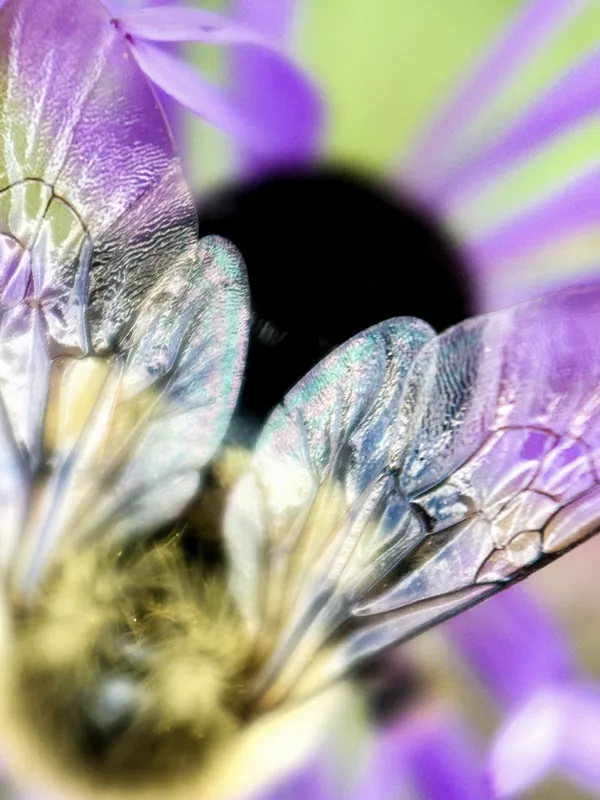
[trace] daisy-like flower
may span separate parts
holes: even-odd
[[[388,168],[394,188],[410,203],[426,211],[451,237],[472,284],[478,310],[497,308],[573,282],[593,278],[597,266],[594,222],[597,217],[595,198],[596,156],[588,141],[593,139],[597,114],[596,68],[597,52],[593,38],[588,35],[580,54],[564,57],[574,49],[571,42],[582,29],[598,30],[597,15],[590,0],[546,2],[521,2],[514,19],[508,21],[456,89],[448,91],[440,110],[420,117],[412,146],[407,146]],[[239,0],[229,4],[230,14],[265,34],[282,36],[300,16],[298,3],[270,4]],[[238,73],[239,58],[229,60],[233,81],[255,76],[246,57]],[[252,175],[267,174],[279,166],[277,148],[252,171]],[[387,109],[382,107],[377,115],[364,113],[366,128],[386,127]],[[338,157],[325,140],[319,152],[313,148],[317,163]],[[314,139],[309,136],[297,146],[298,161],[304,162]],[[269,86],[270,74],[265,70],[253,89]],[[314,9],[302,9],[304,28],[309,27]],[[399,73],[399,105],[408,76]],[[378,87],[361,86],[362,94],[379,96]],[[293,103],[280,104],[280,112],[293,116]],[[243,161],[243,144],[237,151],[237,165]],[[276,79],[271,85],[271,96],[278,96]],[[377,44],[373,45],[372,59],[377,60]],[[327,75],[318,82],[326,86]],[[560,66],[552,68],[552,57]],[[361,59],[366,56],[361,42]]]
[[[402,196],[426,211],[449,231],[455,255],[443,257],[447,268],[469,274],[475,291],[472,302],[483,309],[497,307],[579,280],[595,279],[599,259],[593,227],[598,218],[595,164],[583,163],[578,171],[565,169],[537,189],[527,174],[531,163],[538,169],[552,157],[552,147],[563,142],[598,112],[597,54],[595,50],[571,64],[520,114],[511,107],[511,99],[526,67],[535,63],[585,9],[586,3],[525,3],[438,116],[424,127],[395,174]],[[548,610],[539,609],[526,591],[516,591],[511,598],[497,598],[457,623],[455,642],[511,716],[492,751],[490,784],[476,789],[475,797],[518,792],[550,772],[563,772],[569,780],[596,793],[598,785],[595,771],[598,712],[595,686],[573,665],[568,646],[550,621]],[[272,179],[228,197],[206,215],[203,230],[219,229],[249,253],[251,282],[257,286],[259,304],[277,278],[276,264],[293,259],[292,276],[313,262],[315,274],[308,283],[323,290],[324,275],[333,274],[333,288],[326,301],[333,310],[335,295],[350,307],[342,279],[330,265],[338,258],[347,274],[353,262],[377,270],[386,257],[354,243],[347,253],[325,208],[338,207],[346,225],[348,195],[356,191],[351,181],[341,179],[334,195],[330,179],[311,173]],[[294,335],[283,287],[279,284],[268,311],[258,314],[270,354],[282,350],[282,364],[289,365],[299,346],[285,349]],[[257,371],[257,391],[268,408],[285,387],[279,385],[270,399],[265,388],[271,373],[283,374],[266,355],[260,360],[260,340],[250,352],[250,376]],[[309,246],[288,256],[281,243],[299,239],[306,229],[319,241],[329,234],[333,245],[321,256]],[[390,276],[389,271],[378,277],[380,294],[389,293],[396,279],[398,294],[405,293],[406,276]],[[399,250],[403,244],[416,264],[424,265],[417,243],[400,240],[398,217],[394,217]],[[421,789],[425,797],[451,797],[441,778],[436,795],[434,788]],[[380,196],[377,209],[380,221],[386,218],[393,203]],[[294,217],[310,208],[310,226],[294,228]],[[487,670],[480,662],[481,642],[489,641]],[[250,405],[261,410],[251,392],[251,378],[244,391]],[[369,229],[359,216],[347,226],[353,230]],[[429,753],[451,752],[451,738]],[[304,369],[319,350],[306,348]],[[403,763],[404,784],[410,783],[411,766]],[[306,343],[314,333],[305,327],[298,335]],[[529,682],[528,691],[515,695],[525,677]],[[458,294],[458,316],[468,305]],[[421,301],[419,288],[411,299],[417,309]],[[475,758],[473,752],[465,760],[465,775]],[[322,233],[317,233],[321,214],[327,220]],[[381,300],[381,318],[392,314]],[[360,319],[359,301],[349,315]],[[386,254],[395,252],[389,236]],[[370,781],[386,773],[375,769]],[[274,269],[264,271],[264,256]],[[358,285],[363,301],[369,292]],[[297,199],[298,212],[288,212]],[[278,202],[287,211],[278,216]],[[313,310],[303,295],[304,307]]]
[[[181,76],[170,55],[138,43],[157,35],[156,18],[101,17],[97,3],[91,26],[70,30],[78,51],[60,65],[56,50],[41,47],[41,39],[24,37],[20,14],[8,18],[6,50],[11,55],[3,115],[28,130],[22,107],[37,112],[40,132],[32,149],[30,135],[7,136],[6,183],[9,205],[3,242],[6,358],[33,393],[8,380],[2,388],[7,420],[6,473],[14,483],[3,488],[11,510],[19,504],[19,455],[25,454],[25,474],[33,473],[40,496],[60,512],[29,521],[25,547],[17,543],[18,558],[9,557],[11,586],[27,594],[37,586],[62,534],[75,530],[80,537],[96,514],[118,534],[169,520],[194,489],[195,470],[210,458],[223,434],[239,385],[244,334],[243,285],[232,251],[213,241],[196,253],[189,202],[152,94],[127,61],[131,53],[163,89],[178,94],[157,64],[169,64],[168,74]],[[288,466],[294,477],[308,451],[311,470],[331,457],[331,469],[339,467],[333,447],[347,408],[353,420],[372,385],[362,372],[389,356],[393,325],[377,348],[374,331],[350,343],[343,353],[304,382],[268,428],[257,459],[269,470],[269,448],[280,448],[272,482],[280,491],[259,499],[279,511],[284,499],[292,505],[302,494],[307,478],[292,486],[294,497],[288,498]],[[347,794],[365,799],[376,785],[380,797],[401,791],[426,797],[485,797],[489,789],[477,767],[476,750],[470,734],[457,722],[451,710],[435,703],[411,709],[382,736],[363,788],[358,782]],[[88,403],[94,431],[109,418],[120,441],[104,440],[99,451],[96,436],[79,438],[79,416],[68,413],[83,384],[75,380],[90,363],[85,389],[93,398],[95,358],[108,360],[107,402]],[[352,445],[360,451],[360,469],[378,469],[381,443],[385,441],[387,404],[394,395],[395,382],[368,408],[369,434]],[[75,527],[64,524],[63,492],[79,503],[81,481],[98,475],[98,461],[104,477],[102,497],[87,493]],[[234,503],[230,526],[246,521],[243,532],[256,533],[260,514],[243,516],[259,505],[247,479]],[[110,723],[132,697],[129,682],[119,682],[116,709],[112,681],[96,709],[96,718]],[[299,776],[293,793],[333,792],[327,775],[318,770]],[[125,411],[135,416],[135,444],[125,471],[120,460]],[[79,74],[85,88],[69,101],[69,80],[79,59],[91,68]],[[248,550],[236,565],[242,600],[249,575]],[[88,64],[85,51],[100,22],[102,45]],[[186,704],[205,699],[173,693],[173,713],[184,713]],[[58,405],[54,424],[39,426],[46,407],[44,396]],[[37,21],[31,0],[9,0],[11,7],[27,10],[29,23]],[[503,768],[494,774],[494,784],[509,792],[529,781],[502,782]],[[440,497],[441,507],[424,511],[423,524],[449,511]],[[120,641],[123,657],[148,659],[145,648],[130,650]],[[524,692],[514,713],[527,716],[532,695]],[[244,536],[231,543],[234,559],[252,542]],[[39,184],[48,195],[42,214],[34,202]],[[38,457],[49,445],[54,448],[45,468],[38,471]],[[422,335],[418,326],[402,344],[410,349]],[[61,481],[46,483],[46,472],[59,465]],[[497,347],[497,340],[482,333],[482,350]],[[7,529],[19,531],[20,517],[8,515]],[[489,573],[508,567],[501,561],[484,564]],[[122,176],[118,183],[106,165],[120,165]],[[166,473],[168,492],[154,471],[159,466]],[[259,152],[266,141],[251,137],[247,141]],[[40,104],[35,102],[40,84],[49,87]],[[348,492],[362,486],[363,475],[360,471]],[[339,499],[334,490],[329,498],[333,515]],[[507,347],[518,363],[518,354],[509,335]],[[34,196],[20,197],[34,179]],[[108,195],[109,202],[98,203],[98,187]],[[501,737],[494,765],[504,757]],[[348,390],[353,402],[344,404],[339,398]],[[120,88],[122,77],[126,91],[112,92],[114,80]],[[23,662],[36,679],[36,663]],[[105,149],[90,156],[90,143]],[[411,589],[418,595],[424,574]],[[56,374],[64,359],[66,378]],[[325,444],[318,438],[324,429],[330,438]],[[551,304],[542,308],[563,318]],[[582,336],[581,347],[589,346],[590,335]],[[61,444],[70,448],[63,464]],[[24,230],[14,231],[15,220],[23,222]],[[253,603],[240,603],[251,616]],[[67,116],[56,115],[56,108],[64,106]],[[560,688],[578,688],[576,679]],[[169,271],[162,273],[168,249]],[[152,436],[143,435],[150,419]],[[391,524],[400,509],[391,508]],[[137,401],[123,409],[123,399]],[[137,167],[140,146],[145,157]],[[524,458],[533,457],[524,443]],[[37,44],[48,60],[39,59]],[[418,362],[422,368],[429,366],[425,357]],[[113,28],[125,37],[116,40]],[[34,213],[34,226],[25,211]],[[455,577],[446,571],[443,582]],[[46,709],[35,706],[41,718]],[[131,108],[136,112],[132,130]]]

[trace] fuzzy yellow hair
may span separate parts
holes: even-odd
[[[127,552],[100,545],[89,546],[71,554],[43,589],[35,605],[20,614],[13,627],[11,647],[7,649],[3,692],[10,728],[28,732],[23,740],[31,754],[39,754],[77,782],[103,785],[104,789],[183,779],[191,771],[197,771],[218,747],[239,729],[244,712],[245,671],[249,662],[249,644],[223,577],[218,574],[208,576],[189,563],[176,535],[165,542],[136,547]]]

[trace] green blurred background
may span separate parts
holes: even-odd
[[[399,159],[409,143],[465,72],[522,3],[517,0],[334,0],[299,0],[291,45],[297,58],[310,72],[325,96],[328,112],[326,142],[327,156],[384,174]],[[590,1],[552,44],[536,57],[489,109],[489,117],[509,116],[534,98],[563,68],[600,41],[600,3]],[[600,138],[600,123],[593,119],[548,149],[548,157],[528,167],[526,181],[537,184],[574,167],[574,160],[595,156]],[[195,120],[190,122],[190,145],[194,153],[195,170],[203,187],[220,178],[230,165],[226,143],[214,132]],[[219,73],[218,54],[211,48],[193,47],[193,59],[205,71]],[[227,0],[194,0],[203,7],[227,9]]]

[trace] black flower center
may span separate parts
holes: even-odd
[[[262,420],[294,384],[329,351],[359,331],[388,318],[405,315],[423,318],[439,331],[470,315],[471,301],[460,258],[455,247],[441,229],[406,198],[399,197],[367,179],[335,168],[275,175],[256,183],[230,188],[200,206],[200,235],[217,233],[235,242],[247,264],[252,296],[253,319],[251,341],[241,402],[242,410]]]

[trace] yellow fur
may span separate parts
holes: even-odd
[[[220,537],[222,515],[228,491],[249,462],[247,452],[235,449],[214,463],[202,498],[182,523],[181,533],[154,543],[143,542],[124,549],[103,540],[65,552],[39,589],[34,601],[9,608],[9,629],[0,648],[0,730],[8,731],[2,746],[12,768],[35,783],[60,790],[60,798],[116,800],[157,800],[166,796],[184,800],[228,800],[245,796],[248,790],[273,781],[297,767],[319,741],[330,740],[336,723],[346,728],[346,707],[357,698],[341,685],[298,705],[287,703],[265,714],[255,707],[254,683],[261,656],[251,644],[228,590]],[[325,545],[332,526],[341,512],[337,493],[322,497],[328,523],[320,537],[314,520],[298,569]],[[114,725],[104,722],[100,737],[91,722],[103,691],[116,683],[127,691],[114,707],[124,712]]]
[[[186,515],[186,522],[197,535],[217,541],[221,540],[222,521],[228,494],[242,474],[249,468],[252,455],[250,451],[240,447],[227,447],[221,453],[219,457],[211,466],[205,479],[203,490]]]
[[[197,772],[219,747],[240,728],[245,709],[246,671],[250,655],[244,629],[224,583],[188,563],[177,536],[168,541],[123,552],[96,545],[71,554],[44,586],[36,604],[17,614],[5,663],[3,692],[11,730],[16,726],[26,733],[21,738],[31,753],[43,752],[58,776],[66,771],[73,779],[115,788],[167,782]],[[116,688],[125,692],[125,720],[106,730],[90,720],[104,693]]]

